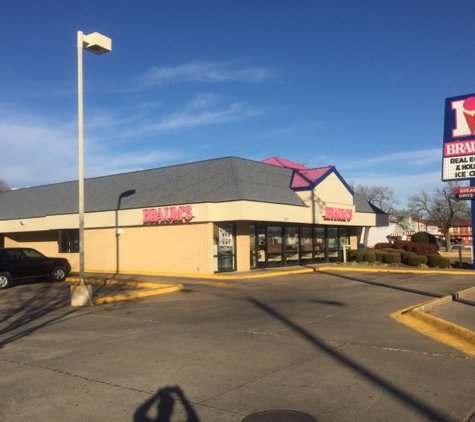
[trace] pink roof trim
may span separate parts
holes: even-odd
[[[285,159],[277,157],[272,157],[262,161],[263,163],[283,167],[290,168],[296,170],[302,170],[307,169],[307,167],[303,165],[295,163]]]
[[[309,168],[303,165],[298,164],[282,158],[276,157],[272,157],[262,161],[263,163],[277,166],[282,167],[289,168],[295,171],[292,181],[292,188],[303,188],[310,187],[317,181],[326,175],[330,171],[334,169],[334,166],[329,166],[317,168]]]

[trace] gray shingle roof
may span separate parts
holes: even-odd
[[[120,201],[120,209],[141,208],[209,202],[223,202],[244,200],[300,206],[306,205],[291,188],[292,170],[234,157],[222,158],[154,169],[88,179],[85,183],[85,212],[105,211],[117,209]],[[8,191],[0,196],[0,220],[4,220],[76,213],[78,209],[78,181]],[[126,192],[134,194],[125,196]]]

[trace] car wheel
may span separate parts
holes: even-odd
[[[0,289],[5,289],[10,287],[11,285],[11,277],[9,273],[7,272],[2,272],[4,273],[0,273]]]
[[[65,268],[66,267],[60,266],[56,267],[51,271],[51,273],[50,277],[52,281],[63,281],[65,280],[67,276],[67,272]]]

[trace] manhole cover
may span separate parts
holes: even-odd
[[[244,418],[241,422],[316,422],[317,420],[309,414],[293,410],[278,409],[274,410],[266,410],[257,412],[249,415]]]

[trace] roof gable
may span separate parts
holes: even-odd
[[[303,165],[295,163],[285,159],[277,157],[272,157],[262,161],[264,163],[287,168],[294,170],[294,176],[292,180],[292,188],[295,190],[309,190],[315,187],[331,174],[334,173],[350,192],[352,194],[354,193],[350,186],[346,182],[337,171],[334,166],[328,166],[316,168],[309,168]]]

